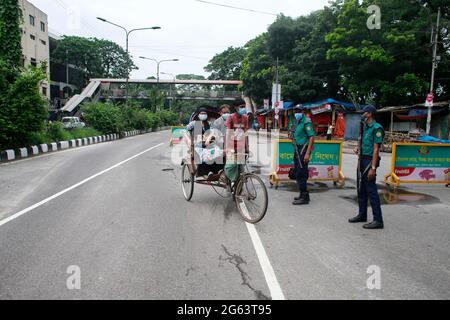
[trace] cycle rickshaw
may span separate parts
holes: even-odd
[[[228,179],[225,173],[225,163],[227,157],[222,154],[222,161],[217,161],[210,163],[199,162],[196,156],[197,149],[194,133],[190,131],[190,142],[188,148],[188,153],[182,162],[181,179],[182,190],[185,198],[188,202],[192,199],[195,185],[203,185],[212,187],[217,194],[224,198],[232,198],[236,205],[239,212],[244,220],[249,223],[255,224],[261,221],[266,214],[268,206],[268,194],[266,186],[259,176],[249,171],[247,164],[249,155],[244,155],[245,159],[244,169],[234,184]],[[208,108],[208,113],[209,121],[212,122],[221,116],[215,109]],[[199,110],[190,117],[192,121],[198,121]],[[216,148],[213,141],[212,148]],[[205,144],[201,147],[205,148]]]

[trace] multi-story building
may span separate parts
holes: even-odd
[[[23,22],[21,26],[22,32],[22,44],[23,66],[31,65],[36,66],[43,62],[47,62],[47,74],[49,79],[50,69],[48,22],[47,14],[42,11],[26,0],[17,0],[22,11]],[[41,93],[49,99],[50,99],[50,89],[48,81],[43,81],[41,84]]]

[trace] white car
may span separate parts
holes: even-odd
[[[62,121],[64,129],[85,128],[84,127],[86,126],[84,122],[81,122],[79,118],[77,117],[65,117],[61,119],[63,120]]]

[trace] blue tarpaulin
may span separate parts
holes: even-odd
[[[294,103],[292,102],[284,102],[283,107],[285,109],[290,109],[294,107]]]
[[[430,136],[423,136],[418,139],[418,140],[422,142],[433,143],[439,143],[450,144],[450,140],[446,140],[440,139]]]
[[[323,100],[312,103],[303,104],[303,106],[309,109],[317,108],[326,104],[336,104],[341,106],[348,110],[354,111],[356,109],[354,105],[350,103],[341,102],[331,98],[329,98],[324,100]]]

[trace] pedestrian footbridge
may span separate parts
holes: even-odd
[[[243,98],[243,93],[239,91],[242,81],[234,80],[162,80],[148,79],[142,80],[128,79],[128,99],[145,100],[150,100],[152,90],[156,89],[165,96],[167,100],[197,100],[220,101],[234,101]],[[89,83],[81,93],[73,96],[60,110],[71,115],[79,115],[80,108],[83,103],[101,101],[121,101],[126,99],[127,93],[126,89],[127,79],[91,79]]]

